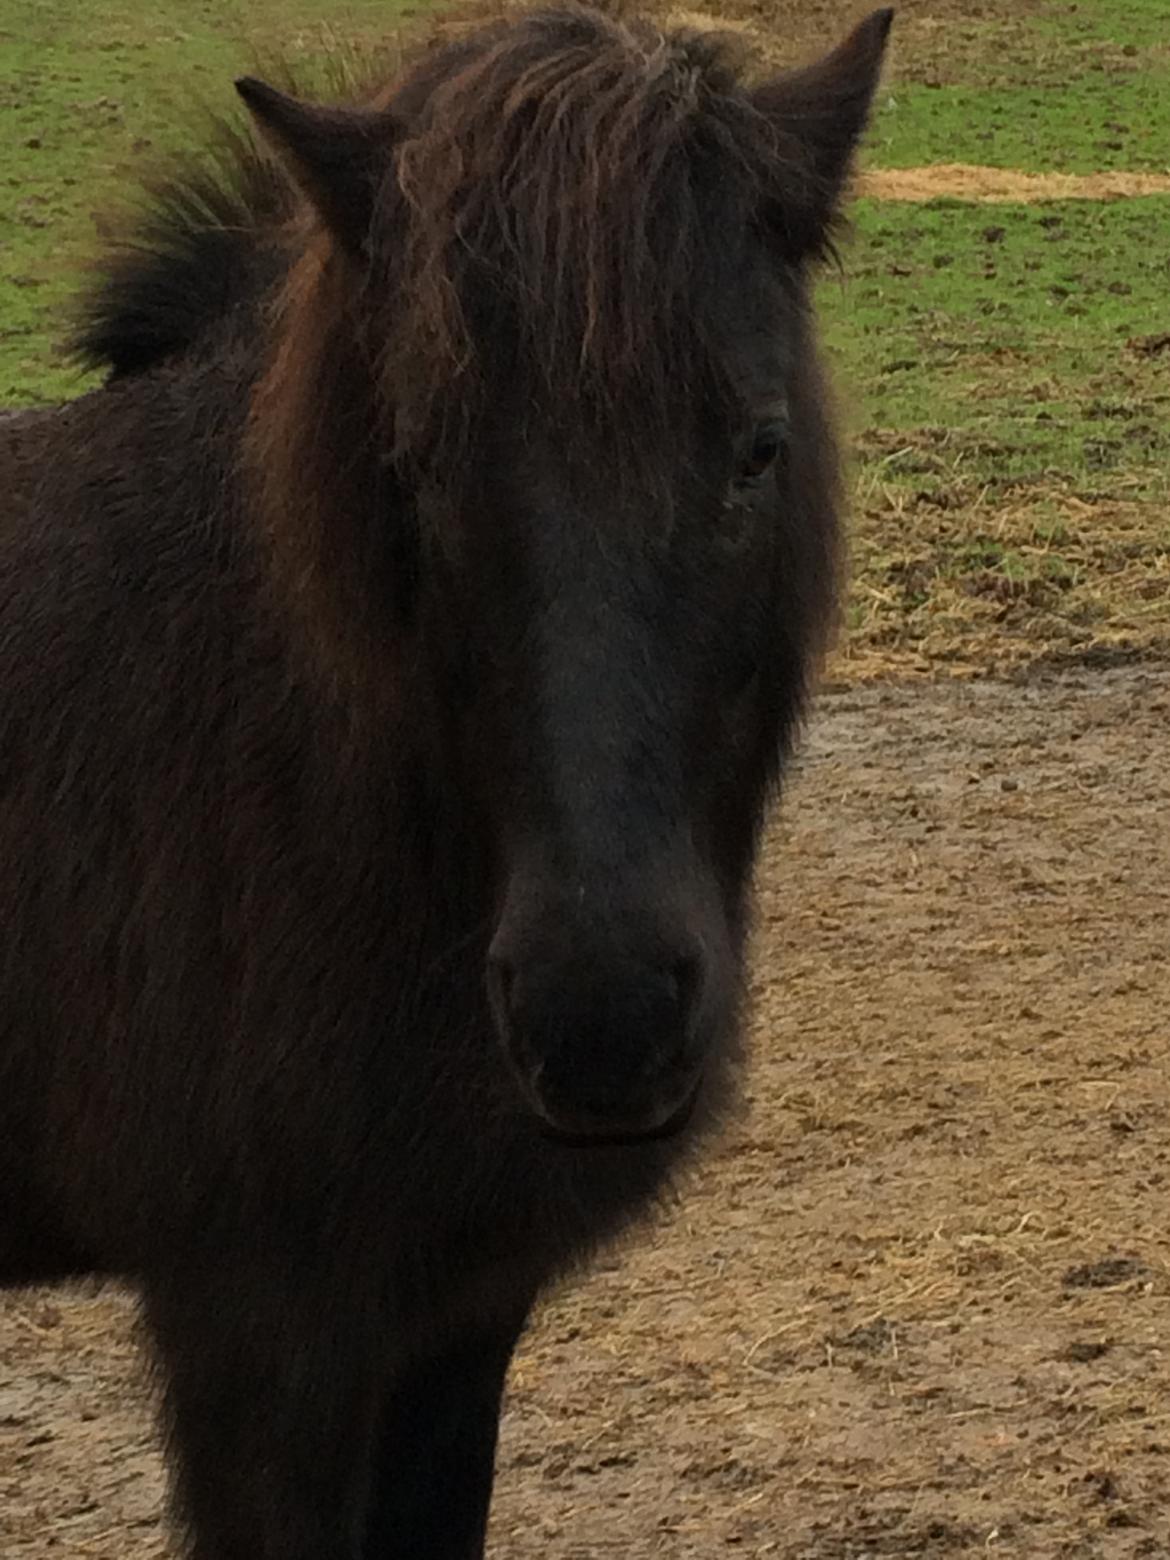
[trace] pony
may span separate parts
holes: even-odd
[[[842,483],[809,303],[880,72],[891,12],[877,11],[819,63],[754,82],[728,41],[569,3],[455,29],[405,60],[395,78],[340,104],[313,103],[250,78],[237,85],[258,130],[157,186],[138,228],[110,249],[82,305],[74,349],[105,377],[92,393],[0,423],[0,1284],[114,1275],[136,1288],[158,1373],[177,1513],[193,1560],[474,1560],[483,1554],[504,1374],[536,1297],[663,1198],[736,1097],[745,938],[756,844],[834,617]]]

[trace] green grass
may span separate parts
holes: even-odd
[[[872,138],[873,160],[891,167],[962,161],[1037,171],[1088,172],[1117,169],[1164,171],[1170,169],[1170,13],[1162,0],[1060,0],[1006,7],[992,3],[963,18],[930,19],[912,13],[895,36],[894,63]]]
[[[822,310],[859,457],[854,589],[850,609],[855,651],[889,649],[947,660],[1029,657],[1040,643],[1059,653],[1170,642],[1170,196],[1113,203],[1072,202],[997,206],[860,204],[845,286],[831,279],[821,289]]]
[[[1071,83],[1050,81],[1035,85],[983,87],[958,84],[932,88],[917,83],[894,88],[885,98],[870,141],[872,160],[882,167],[914,167],[939,162],[967,162],[1014,169],[1084,173],[1117,169],[1170,171],[1170,68],[1122,73],[1087,74]]]
[[[961,430],[971,476],[996,488],[1058,477],[1080,493],[1096,492],[1120,475],[1134,495],[1170,501],[1170,355],[1144,351],[1144,341],[1170,329],[1170,196],[1109,203],[1074,201],[1024,205],[968,206],[943,201],[921,206],[860,202],[844,288],[831,278],[821,290],[829,341],[839,356],[842,379],[856,392],[870,428]],[[896,477],[900,461],[888,456],[887,469]]]

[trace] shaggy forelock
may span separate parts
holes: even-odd
[[[591,11],[543,13],[492,27],[420,62],[389,101],[416,105],[399,141],[376,232],[372,266],[389,272],[379,373],[398,457],[424,457],[467,433],[490,385],[516,384],[542,417],[562,420],[565,439],[603,436],[627,469],[669,429],[680,399],[714,366],[709,329],[714,302],[735,286],[744,250],[768,193],[783,177],[784,159],[775,132],[742,91],[727,41],[622,23]]]

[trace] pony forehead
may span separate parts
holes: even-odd
[[[712,358],[726,299],[742,285],[750,253],[760,251],[757,217],[784,174],[783,151],[772,126],[751,104],[725,41],[689,32],[672,34],[572,8],[489,26],[420,60],[386,102],[404,124],[394,151],[379,243],[396,285],[382,362],[386,399],[397,417],[397,452],[405,454],[474,411],[476,384],[521,372],[529,390],[554,407],[573,402],[581,422],[621,442],[645,445],[655,417],[665,431],[682,386],[698,384]]]
[[[439,158],[442,149],[458,148],[460,182],[467,188],[488,184],[496,198],[547,221],[555,217],[558,201],[537,210],[547,176],[559,179],[560,210],[587,203],[607,189],[630,198],[668,180],[682,158],[725,177],[733,169],[740,179],[765,180],[783,170],[775,129],[752,105],[741,81],[743,41],[720,34],[677,29],[668,33],[643,21],[621,22],[600,12],[573,6],[512,16],[445,43],[422,56],[380,99],[399,127],[397,160],[400,172],[428,154]]]
[[[526,10],[514,10],[480,19],[464,16],[439,21],[430,34],[410,49],[396,78],[371,91],[370,98],[380,107],[392,107],[407,119],[419,115],[436,88],[499,72],[515,81],[528,79],[538,91],[546,91],[558,81],[609,71],[643,85],[663,84],[685,93],[701,87],[703,79],[718,76],[721,87],[736,81],[750,58],[742,38],[729,32],[680,26],[664,28],[641,16],[619,16],[613,7],[579,5],[570,3]]]

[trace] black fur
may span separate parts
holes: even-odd
[[[179,160],[170,172],[148,185],[144,210],[128,237],[107,252],[77,310],[78,323],[70,343],[71,353],[82,366],[118,376],[140,373],[192,350],[211,328],[237,312],[246,312],[271,290],[288,262],[280,230],[296,209],[295,192],[283,170],[239,131],[225,124],[216,126],[204,157]]]

